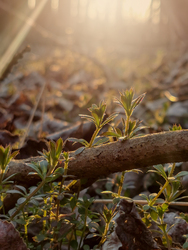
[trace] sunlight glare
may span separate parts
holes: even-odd
[[[54,10],[58,10],[59,4],[59,0],[51,0],[51,8]]]
[[[127,17],[133,17],[138,20],[142,20],[146,18],[148,9],[149,9],[151,2],[151,0],[133,0],[129,1],[124,1],[124,10]]]
[[[28,7],[31,9],[35,8],[36,4],[36,0],[28,0]]]
[[[143,20],[147,19],[148,10],[150,6],[151,2],[151,0],[122,0],[122,16],[126,18],[134,18],[137,20]],[[91,19],[96,18],[94,17],[99,16],[100,19],[104,19],[106,13],[109,17],[109,22],[113,22],[115,18],[117,5],[118,4],[116,0],[96,0],[94,1],[90,1],[89,6],[89,16]]]

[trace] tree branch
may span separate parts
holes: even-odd
[[[142,168],[158,164],[177,162],[183,162],[188,161],[188,130],[165,132],[153,134],[131,139],[123,142],[114,142],[92,148],[85,149],[81,154],[74,156],[74,158],[69,163],[68,175],[75,175],[75,179],[87,178],[97,179],[108,175],[112,173],[119,172],[136,168]],[[38,161],[42,160],[42,157],[35,157],[25,160],[15,160],[10,163],[6,178],[12,174],[17,173],[12,179],[18,182],[35,183],[40,179],[36,179],[36,176],[29,175],[27,174],[33,170],[25,164],[34,161]],[[63,167],[63,163],[59,163],[58,167]],[[72,152],[70,156],[73,156]]]

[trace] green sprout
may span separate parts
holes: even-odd
[[[100,102],[99,106],[98,106],[95,104],[94,104],[89,108],[88,109],[91,114],[92,115],[87,115],[81,114],[80,117],[83,118],[87,119],[89,121],[94,123],[95,127],[96,127],[91,139],[90,138],[90,142],[87,142],[87,141],[83,139],[69,138],[68,140],[73,142],[75,143],[79,142],[80,143],[85,147],[92,147],[97,146],[106,142],[108,142],[109,139],[107,138],[98,136],[98,135],[100,131],[103,127],[114,119],[118,114],[116,113],[112,114],[108,117],[105,119],[104,120],[107,105],[103,102]],[[80,150],[79,148],[79,153],[83,150],[82,149]]]

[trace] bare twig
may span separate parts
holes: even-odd
[[[35,114],[37,108],[40,101],[46,85],[46,84],[45,80],[41,88],[41,90],[39,94],[38,98],[33,110],[27,125],[27,127],[25,131],[24,135],[21,140],[20,143],[19,147],[21,148],[23,145],[25,141],[26,136],[28,135],[29,129]]]
[[[94,200],[94,203],[102,203],[104,204],[113,203],[113,200],[111,199],[98,199]],[[188,202],[170,202],[169,205],[172,206],[184,206],[188,207]],[[143,205],[148,204],[148,201],[144,200],[132,200],[137,204],[139,204]],[[163,202],[157,202],[154,204],[163,204]]]

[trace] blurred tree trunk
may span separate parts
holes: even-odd
[[[161,0],[161,16],[165,17],[165,15],[167,16],[169,23],[170,29],[171,27],[177,37],[187,46],[188,46],[188,21],[187,17],[188,5],[188,1],[186,0]]]

